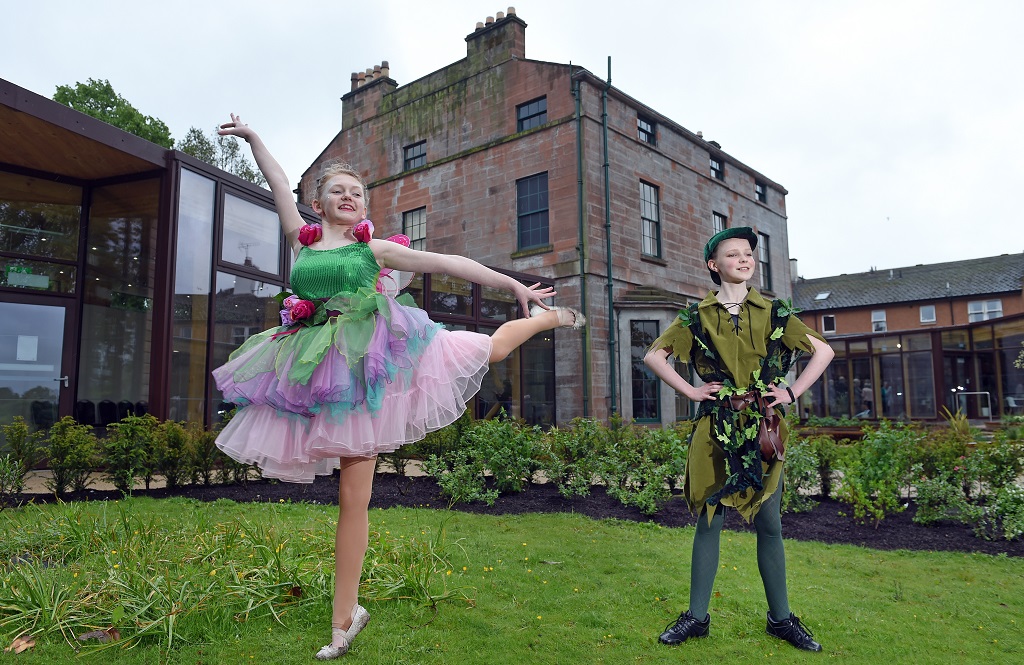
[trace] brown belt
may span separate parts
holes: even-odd
[[[774,459],[784,460],[784,446],[779,429],[781,419],[774,408],[767,407],[764,394],[754,391],[731,395],[723,400],[724,404],[734,411],[741,411],[750,408],[761,414],[758,433],[758,440],[763,458],[767,463]]]

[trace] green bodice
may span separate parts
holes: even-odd
[[[324,250],[314,250],[304,246],[300,250],[291,272],[291,284],[293,292],[302,299],[328,298],[341,294],[353,294],[359,289],[364,287],[374,289],[380,269],[372,251],[366,243],[357,242],[339,248]]]

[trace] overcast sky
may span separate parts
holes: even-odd
[[[635,4],[597,0],[521,0],[513,6],[527,25],[527,58],[580,65],[604,79],[611,56],[613,85],[691,130],[720,143],[726,152],[787,188],[791,255],[807,278],[1024,251],[1024,84],[1024,1],[803,0],[739,1],[650,0]],[[208,130],[235,112],[257,129],[294,183],[340,129],[341,98],[350,88],[350,74],[387,60],[400,87],[466,56],[465,38],[477,24],[508,5],[468,0],[347,2],[335,0],[126,2],[122,1],[38,0],[6,3],[0,25],[0,77],[49,98],[58,85],[104,78],[142,113],[162,119],[179,141],[192,125]]]

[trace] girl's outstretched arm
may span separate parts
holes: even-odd
[[[528,287],[511,277],[497,272],[467,257],[414,250],[386,240],[375,239],[370,241],[369,245],[378,261],[383,267],[403,271],[423,273],[444,273],[486,286],[511,291],[516,297],[524,313],[528,316],[530,303],[535,303],[546,309],[549,307],[542,300],[555,296],[556,292],[550,287],[540,288],[539,284]]]
[[[242,122],[240,116],[231,113],[231,122],[221,125],[218,134],[236,136],[246,141],[250,146],[256,163],[271,189],[277,210],[285,236],[294,251],[298,250],[298,231],[306,223],[299,213],[286,175],[283,169],[266,147],[257,133],[246,124]]]

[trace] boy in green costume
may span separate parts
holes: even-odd
[[[747,285],[756,265],[757,236],[750,227],[732,227],[715,234],[707,243],[703,253],[713,281],[722,288],[716,293],[711,291],[703,301],[684,310],[654,343],[644,360],[648,367],[672,388],[699,404],[696,424],[691,438],[685,475],[684,494],[689,506],[699,514],[692,552],[689,608],[660,635],[660,642],[671,645],[709,634],[710,618],[708,608],[719,563],[719,546],[724,514],[721,506],[733,506],[747,522],[754,521],[757,533],[758,565],[769,605],[766,632],[804,650],[821,651],[821,647],[789,608],[786,585],[785,556],[781,535],[782,455],[761,452],[759,430],[775,428],[783,444],[787,435],[785,420],[778,418],[776,407],[792,403],[821,376],[834,354],[830,346],[793,314],[790,302],[768,301]],[[669,356],[689,362],[704,382],[699,388],[682,378],[667,362]],[[801,352],[814,354],[798,378],[788,387],[783,379]]]

